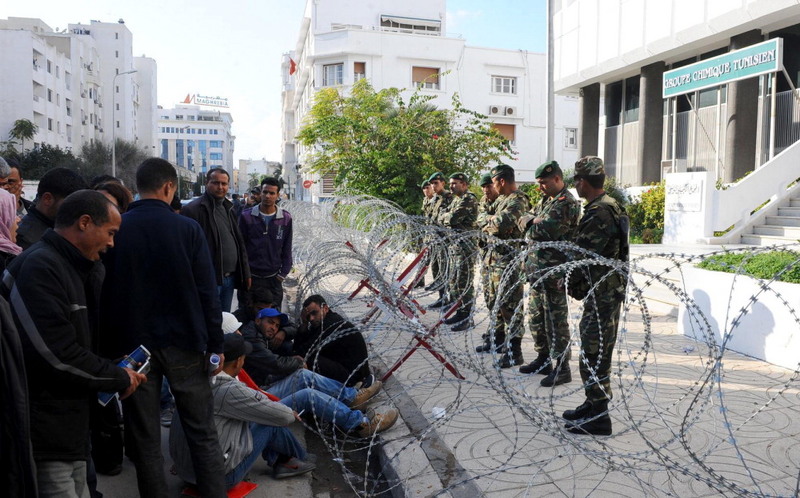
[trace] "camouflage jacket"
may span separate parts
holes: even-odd
[[[481,230],[486,226],[487,222],[487,217],[493,215],[495,212],[495,201],[490,202],[485,195],[480,199],[478,206],[478,214],[476,222],[477,228]]]
[[[431,215],[430,217],[432,222],[439,223],[440,216],[449,210],[449,206],[453,199],[453,194],[446,189],[439,194],[435,194],[431,199],[431,204],[430,209]]]
[[[430,221],[432,213],[433,203],[434,198],[432,196],[431,198],[423,197],[422,206],[421,210],[422,214],[426,219]]]
[[[448,210],[440,215],[439,221],[443,226],[460,230],[474,230],[476,227],[476,222],[478,211],[478,201],[476,196],[470,192],[466,192],[464,195],[458,196],[453,194],[451,203]]]
[[[481,230],[487,234],[503,240],[521,239],[523,235],[518,226],[518,221],[530,208],[529,196],[518,190],[506,195],[500,195],[493,204],[494,214],[485,216]],[[496,262],[501,256],[511,254],[516,247],[506,246],[494,246],[493,250],[487,252],[485,259],[488,264]]]
[[[584,206],[584,213],[579,223],[575,243],[585,249],[589,250],[609,259],[618,259],[627,262],[629,249],[628,236],[628,218],[624,209],[611,197],[604,193]],[[616,272],[607,278],[598,288],[599,296],[609,291],[624,292],[626,282],[622,275]],[[592,282],[596,283],[608,273],[609,267],[602,265],[592,265],[589,274]]]
[[[525,239],[536,242],[553,241],[572,241],[577,228],[580,211],[580,204],[566,187],[552,198],[544,196],[531,211],[531,215],[542,220],[538,223],[530,222],[525,232]],[[555,248],[543,248],[537,250],[531,261],[529,271],[546,268],[563,263],[567,260],[567,254]]]

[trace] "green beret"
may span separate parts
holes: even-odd
[[[456,173],[451,174],[449,178],[452,179],[458,180],[468,184],[469,180],[467,176],[464,173],[458,172]]]
[[[510,171],[513,175],[514,169],[510,166],[506,164],[499,164],[492,168],[490,173],[492,178],[502,174]]]
[[[428,178],[428,182],[432,182],[435,180],[446,181],[444,176],[441,172],[437,172],[433,174]]]
[[[423,188],[430,186],[430,182],[427,180],[426,180],[421,183],[420,187]]]
[[[574,175],[579,176],[596,176],[604,174],[604,164],[602,159],[596,156],[586,156],[576,161],[575,166]]]
[[[539,166],[535,172],[535,178],[547,178],[554,175],[558,175],[563,177],[563,173],[560,167],[557,162],[553,160],[554,161],[549,161]]]
[[[479,186],[483,187],[487,185],[492,184],[492,177],[490,173],[485,173],[480,177],[480,181]]]

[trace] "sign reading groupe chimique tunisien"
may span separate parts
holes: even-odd
[[[665,72],[663,76],[663,98],[668,98],[726,84],[735,81],[775,72],[782,70],[782,64],[783,42],[782,38],[776,38],[750,46],[692,64]]]

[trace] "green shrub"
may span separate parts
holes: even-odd
[[[642,193],[640,200],[630,204],[625,208],[630,219],[631,235],[631,242],[636,243],[644,243],[651,244],[660,243],[663,238],[665,206],[665,182],[663,181],[657,184],[653,184],[651,188]]]
[[[754,278],[770,280],[774,278],[778,273],[783,272],[778,279],[785,282],[800,283],[800,253],[789,251],[770,251],[753,255],[745,252],[728,253],[711,256],[696,266],[709,270],[733,273],[741,272]]]

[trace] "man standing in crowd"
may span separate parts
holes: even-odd
[[[612,398],[610,377],[613,352],[615,347],[622,303],[624,299],[627,280],[626,270],[618,270],[602,264],[593,264],[588,267],[588,271],[579,273],[583,280],[573,282],[587,291],[593,286],[597,286],[585,297],[582,317],[579,325],[581,340],[580,372],[587,400],[574,410],[568,410],[563,413],[569,432],[577,434],[608,435],[612,434],[612,425],[607,406]],[[605,172],[602,158],[586,155],[575,164],[575,184],[578,194],[587,201],[579,224],[575,243],[580,247],[596,253],[605,258],[618,260],[627,263],[629,255],[629,221],[624,209],[604,191]],[[573,285],[572,277],[569,284]]]
[[[106,335],[117,339],[115,355],[127,354],[141,344],[151,352],[149,382],[123,404],[126,445],[136,466],[139,494],[144,497],[167,497],[167,488],[161,451],[160,402],[162,378],[167,377],[190,447],[198,486],[206,496],[225,497],[223,461],[213,421],[213,409],[209,378],[209,356],[214,352],[221,357],[220,365],[211,375],[218,373],[224,362],[220,307],[213,265],[204,233],[195,221],[175,214],[169,205],[177,189],[177,176],[174,166],[159,158],[149,158],[137,168],[136,179],[140,200],[132,203],[123,218],[116,246],[105,258],[108,275],[103,291],[103,329]]]
[[[471,315],[474,303],[474,271],[476,247],[473,236],[465,237],[464,232],[471,232],[475,229],[478,210],[478,201],[475,195],[469,192],[469,182],[467,176],[463,173],[455,173],[450,176],[450,189],[452,196],[452,201],[447,211],[441,215],[439,220],[442,225],[457,232],[462,232],[452,253],[453,267],[457,271],[447,289],[447,301],[449,305],[460,299],[461,304],[455,314],[443,322],[454,327],[450,330],[457,331],[463,331],[469,329],[472,325]]]
[[[6,179],[6,183],[0,186],[16,197],[17,201],[17,215],[21,217],[26,215],[29,209],[32,205],[32,201],[22,198],[23,180],[20,162],[12,158],[7,158],[6,161],[10,168],[10,173]]]
[[[180,213],[198,222],[203,230],[213,259],[222,310],[230,313],[234,290],[247,291],[250,285],[250,272],[244,242],[239,230],[237,218],[233,210],[233,204],[225,198],[229,187],[229,175],[223,168],[211,168],[206,175],[206,189],[205,193],[182,208]]]
[[[486,173],[481,176],[480,183],[480,187],[484,194],[480,201],[478,208],[478,214],[476,224],[478,229],[483,233],[488,217],[494,214],[494,203],[498,196],[490,173]],[[491,263],[487,258],[491,252],[487,249],[486,239],[480,238],[478,243],[479,245],[479,256],[483,264],[482,280],[484,295],[484,300],[490,310],[491,306],[487,303],[494,303],[496,297],[493,286],[491,284]],[[489,332],[484,332],[482,335],[483,342],[475,348],[478,353],[491,351],[492,347]]]
[[[244,242],[249,262],[252,281],[251,289],[260,289],[268,291],[272,297],[271,301],[280,309],[283,301],[283,282],[292,268],[292,244],[293,228],[291,215],[276,204],[279,198],[280,184],[276,178],[265,178],[261,184],[261,202],[250,209],[245,209],[239,219],[239,226]],[[251,304],[247,293],[240,293],[240,307],[246,307]]]
[[[531,285],[531,291],[529,305],[530,329],[534,336],[537,357],[532,363],[520,367],[520,372],[525,374],[536,373],[547,375],[539,384],[546,387],[564,384],[572,380],[569,362],[571,356],[566,289],[564,281],[564,272],[553,273],[549,271],[567,261],[567,254],[561,249],[549,247],[534,250],[526,262],[526,274]],[[555,160],[540,165],[535,174],[543,196],[531,212],[519,219],[519,227],[527,240],[535,243],[573,240],[580,213],[580,205],[565,185],[561,168]],[[557,363],[553,369],[551,357]]]
[[[444,254],[445,248],[440,245],[435,245],[436,251],[431,254],[431,269],[433,281],[425,290],[431,291],[438,288],[439,299],[428,307],[432,309],[446,306],[448,304],[444,289],[446,282],[442,281],[447,277],[442,273],[446,273],[446,258]],[[445,184],[445,176],[440,172],[436,172],[430,176],[428,180],[434,192],[432,203],[430,207],[430,218],[433,225],[440,225],[439,219],[441,215],[448,211],[450,203],[452,202],[452,194],[444,188]]]
[[[306,451],[290,430],[285,427],[296,420],[296,412],[281,403],[272,401],[265,395],[248,387],[236,379],[243,367],[246,355],[250,354],[253,347],[238,333],[226,333],[224,341],[225,362],[222,371],[217,377],[212,387],[214,407],[214,420],[222,450],[225,455],[225,473],[226,487],[231,488],[243,480],[260,455],[272,469],[273,478],[282,478],[300,475],[312,471],[316,466],[305,461]],[[170,430],[169,446],[178,476],[188,483],[196,484],[197,480],[192,464],[192,459],[180,418],[176,416]]]
[[[28,214],[21,220],[17,232],[17,244],[25,250],[39,240],[48,228],[53,228],[57,210],[64,199],[75,191],[88,188],[86,181],[77,173],[66,168],[58,167],[47,171],[42,177],[39,183],[34,205],[28,210]]]
[[[431,211],[433,204],[434,193],[433,188],[427,178],[421,185],[423,196],[421,212],[424,217],[429,220],[431,216]]]
[[[521,365],[524,361],[521,349],[522,329],[520,316],[522,312],[517,313],[523,294],[523,281],[520,267],[513,261],[519,248],[517,243],[509,241],[522,238],[522,233],[518,226],[518,221],[530,208],[529,197],[517,188],[514,169],[510,166],[501,163],[491,170],[492,180],[498,195],[494,208],[495,214],[486,216],[483,231],[487,234],[493,236],[487,259],[491,267],[491,275],[489,284],[492,288],[491,292],[495,297],[495,301],[486,305],[491,310],[498,309],[494,321],[494,328],[489,337],[494,337],[494,347],[501,348],[500,368],[506,368]]]
[[[369,368],[367,345],[360,330],[340,315],[330,309],[326,301],[321,295],[316,294],[309,297],[303,302],[301,324],[295,336],[293,353],[303,358],[311,370],[324,376],[338,381],[348,386],[352,386],[361,381],[364,388],[373,384],[374,380]]]
[[[46,232],[41,240],[13,261],[4,275],[2,286],[3,295],[10,302],[14,318],[22,340],[30,401],[30,428],[40,496],[88,496],[86,477],[89,454],[90,409],[97,401],[97,392],[121,392],[123,398],[133,393],[146,377],[129,369],[122,368],[96,354],[98,301],[104,273],[103,265],[99,263],[101,253],[112,247],[121,219],[118,210],[99,192],[83,190],[65,198],[54,218],[54,231]]]

